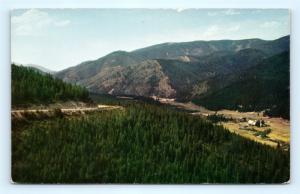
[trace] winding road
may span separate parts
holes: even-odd
[[[66,115],[71,115],[77,113],[83,113],[99,111],[106,110],[113,110],[118,109],[122,110],[125,108],[121,106],[106,105],[100,104],[94,107],[86,107],[66,108],[47,108],[41,109],[43,108],[37,109],[23,109],[11,110],[11,116],[12,120],[19,119],[21,119],[27,116],[28,114],[33,115],[39,116],[39,114],[44,115],[51,117],[55,115],[56,111],[60,111],[62,113]]]

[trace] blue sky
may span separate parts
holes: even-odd
[[[52,70],[61,70],[68,67],[76,65],[84,61],[97,59],[113,51],[120,50],[124,50],[129,51],[159,43],[168,42],[179,42],[199,40],[237,39],[258,38],[269,40],[275,39],[290,34],[289,11],[285,9],[182,9],[25,9],[20,10],[13,10],[11,13],[11,45],[12,61],[24,64],[33,64],[40,65]]]

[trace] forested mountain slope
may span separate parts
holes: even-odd
[[[49,74],[42,73],[35,69],[31,67],[18,66],[13,64],[11,65],[12,71],[11,73],[12,77],[12,87],[11,85],[12,93],[12,104],[13,106],[29,104],[42,103],[49,103],[58,101],[77,100],[84,101],[88,101],[89,97],[88,91],[80,86],[65,83],[61,80],[54,78]]]
[[[289,97],[290,99],[289,88],[290,81],[289,72],[289,52],[284,52],[262,61],[261,63],[236,76],[233,83],[219,90],[217,90],[213,93],[202,98],[195,99],[194,102],[202,105],[210,109],[215,110],[226,108],[227,109],[234,109],[244,111],[259,111],[269,109],[268,114],[275,116],[281,116],[285,118],[289,118]]]
[[[199,57],[197,62],[184,62],[176,60],[172,60],[160,59],[158,61],[162,67],[163,71],[170,80],[170,85],[177,92],[176,99],[188,100],[195,96],[199,96],[210,91],[216,89],[213,87],[222,87],[223,83],[219,81],[216,86],[210,85],[205,85],[208,80],[217,78],[221,76],[226,76],[235,75],[246,70],[256,64],[262,60],[266,58],[266,54],[259,50],[255,49],[246,49],[235,52],[217,52],[210,55],[209,56]]]
[[[135,101],[130,104],[121,104],[126,108],[122,111],[118,110],[99,112],[80,117],[64,118],[58,118],[33,122],[31,126],[25,125],[20,129],[18,125],[13,125],[12,180],[18,183],[137,183],[151,184],[156,183],[163,184],[208,183],[283,183],[289,180],[290,175],[289,168],[289,153],[279,148],[273,148],[244,138],[232,133],[220,126],[187,113],[175,111],[166,107],[151,105],[147,103],[139,103]]]

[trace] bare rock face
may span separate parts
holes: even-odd
[[[140,63],[123,67],[125,66],[105,67],[98,73],[92,77],[82,81],[81,84],[87,87],[91,91],[101,93],[108,93],[114,95],[127,95],[146,96],[150,96],[154,95],[158,96],[171,97],[175,96],[176,91],[170,86],[168,77],[163,73],[160,65],[157,61],[153,60],[145,60]]]
[[[157,89],[157,96],[169,98],[172,98],[176,96],[176,91],[170,86],[170,82],[168,77],[166,76],[164,76],[159,82]]]

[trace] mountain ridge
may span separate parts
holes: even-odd
[[[196,41],[180,43],[165,43],[139,49],[130,52],[124,51],[116,51],[95,60],[87,61],[83,62],[76,66],[66,69],[55,74],[55,76],[67,82],[75,83],[86,87],[89,91],[97,93],[117,95],[150,96],[155,96],[167,98],[174,98],[185,101],[195,98],[200,98],[215,92],[236,82],[238,76],[249,71],[264,60],[284,52],[289,51],[289,44],[290,38],[289,35],[273,40],[250,39],[240,40],[234,40]]]

